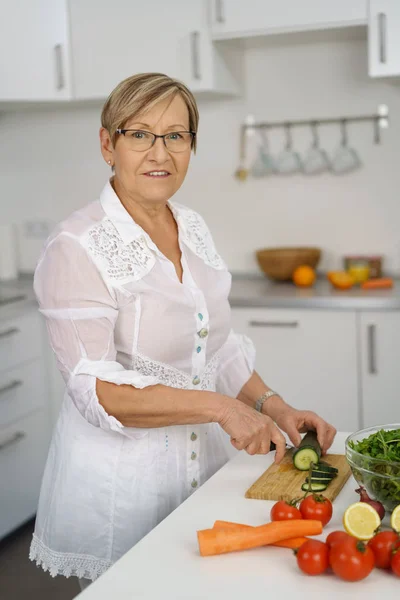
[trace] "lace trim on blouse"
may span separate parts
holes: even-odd
[[[192,377],[186,373],[168,365],[168,364],[156,361],[146,356],[137,353],[134,356],[132,369],[144,376],[150,376],[156,378],[159,383],[170,387],[182,389],[193,389]],[[206,365],[202,374],[198,375],[201,379],[199,386],[196,386],[196,389],[211,391],[216,391],[216,381],[217,373],[220,361],[220,354],[218,351]]]
[[[89,555],[56,552],[47,547],[36,535],[33,535],[29,556],[30,560],[33,561],[45,571],[49,571],[50,575],[54,577],[58,575],[62,575],[66,577],[75,576],[92,580],[93,581],[103,574],[106,570],[112,566],[112,562],[107,560],[96,558]]]
[[[155,258],[146,243],[144,236],[139,237],[128,244],[125,244],[111,220],[107,218],[89,230],[84,237],[84,243],[95,262],[98,266],[100,271],[106,274],[110,279],[117,280],[139,280],[149,272],[155,264]]]
[[[192,251],[204,261],[208,265],[216,269],[226,269],[226,264],[217,252],[209,230],[201,216],[197,213],[183,206],[179,205],[179,212],[181,212],[185,227],[185,241]]]

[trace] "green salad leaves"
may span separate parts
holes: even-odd
[[[349,446],[358,453],[374,458],[392,462],[400,462],[400,429],[384,431],[383,429],[358,442],[349,442]]]
[[[400,429],[386,430],[382,429],[357,442],[349,441],[349,448],[359,454],[348,456],[348,461],[352,468],[354,476],[360,485],[364,486],[371,497],[381,502],[387,510],[393,510],[400,502]]]

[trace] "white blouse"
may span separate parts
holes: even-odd
[[[74,213],[58,226],[47,242],[36,269],[34,285],[41,312],[45,316],[51,344],[66,385],[66,393],[52,439],[43,479],[30,557],[53,575],[76,576],[93,580],[99,576],[191,494],[227,461],[223,431],[218,424],[181,425],[148,429],[126,427],[101,406],[96,395],[96,378],[117,384],[130,384],[137,388],[160,384],[176,388],[217,391],[235,398],[254,370],[255,352],[250,340],[231,331],[229,301],[231,276],[216,250],[207,226],[196,212],[182,205],[170,202],[169,206],[177,223],[182,256],[183,282],[179,281],[173,264],[160,251],[143,229],[134,222],[108,182],[99,200]]]

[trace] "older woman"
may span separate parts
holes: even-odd
[[[126,79],[112,92],[103,109],[100,136],[102,157],[114,172],[98,200],[77,211],[59,225],[46,244],[35,273],[35,291],[47,323],[51,344],[66,384],[66,393],[52,441],[44,475],[30,557],[53,575],[77,576],[82,580],[94,580],[199,487],[227,461],[224,437],[227,433],[234,447],[252,454],[269,452],[271,440],[276,443],[276,460],[281,461],[285,448],[284,430],[296,446],[301,438],[299,432],[315,428],[324,451],[331,445],[336,431],[316,414],[291,408],[254,373],[255,354],[251,341],[231,331],[228,297],[232,278],[216,249],[204,220],[194,210],[169,200],[183,183],[196,142],[198,113],[194,97],[183,84],[162,74],[141,74]]]

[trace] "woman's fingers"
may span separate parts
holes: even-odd
[[[271,436],[271,440],[275,443],[276,447],[275,459],[275,463],[280,463],[283,458],[285,454],[286,450],[286,441],[283,435],[276,426],[273,431]]]

